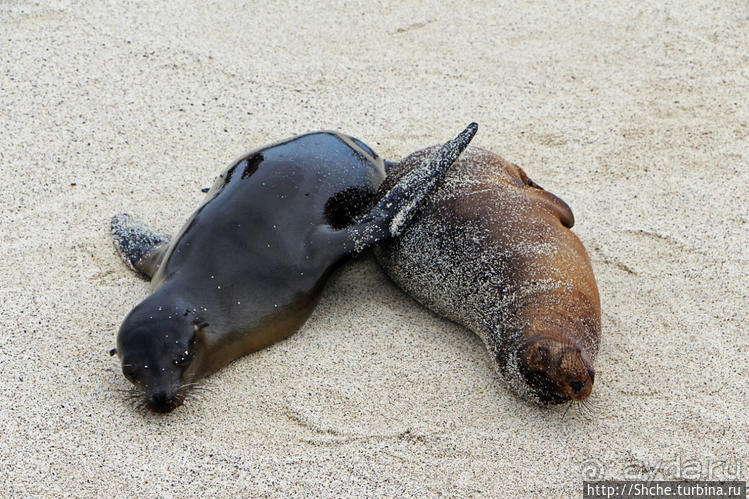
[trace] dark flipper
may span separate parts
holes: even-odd
[[[411,220],[422,203],[444,177],[448,170],[471,141],[478,128],[477,123],[472,123],[454,139],[446,143],[431,155],[418,167],[404,175],[358,223],[341,231],[353,244],[353,253],[358,253],[379,242],[398,235]]]
[[[147,279],[151,278],[157,269],[169,244],[170,236],[165,234],[156,233],[148,229],[141,223],[128,214],[116,214],[111,221],[111,231],[116,249],[129,267]]]

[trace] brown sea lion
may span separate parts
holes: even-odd
[[[398,233],[470,141],[478,127],[474,122],[455,139],[444,144],[378,199],[377,190],[385,176],[384,161],[360,140],[334,132],[317,132],[299,136],[255,150],[236,162],[217,178],[205,199],[174,238],[148,230],[126,215],[114,216],[111,227],[116,247],[128,265],[151,281],[151,294],[130,312],[118,330],[116,352],[121,359],[123,374],[135,385],[140,403],[157,412],[168,412],[180,405],[199,379],[223,367],[235,359],[287,337],[304,324],[314,308],[330,275],[342,262],[369,247]]]
[[[434,312],[469,328],[480,336],[491,354],[495,367],[520,397],[543,404],[557,404],[572,400],[581,401],[590,395],[594,379],[593,363],[598,349],[601,325],[599,294],[589,259],[581,242],[570,229],[574,222],[573,214],[566,203],[531,180],[522,169],[487,150],[469,147],[448,173],[442,185],[433,192],[401,235],[375,248],[376,257],[389,275],[402,289]],[[385,192],[432,152],[432,148],[411,154],[399,164],[391,165],[380,191]]]

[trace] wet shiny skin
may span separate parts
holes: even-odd
[[[368,210],[385,175],[383,162],[370,148],[355,139],[339,134],[320,132],[297,137],[248,154],[218,177],[202,205],[196,210],[166,250],[161,264],[152,278],[152,293],[127,316],[118,333],[118,350],[130,380],[144,391],[149,408],[163,412],[175,408],[185,385],[220,368],[239,357],[262,348],[290,335],[306,321],[318,300],[324,284],[336,266],[350,255],[351,250],[331,234]]]

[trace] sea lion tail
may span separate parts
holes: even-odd
[[[383,240],[398,236],[411,220],[427,197],[444,177],[448,170],[471,141],[478,129],[478,123],[472,122],[457,137],[441,146],[416,168],[404,175],[381,199],[360,222],[349,228],[354,240],[356,253],[361,251]]]

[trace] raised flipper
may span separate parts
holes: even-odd
[[[128,214],[122,213],[114,216],[111,221],[111,230],[115,247],[127,265],[149,281],[158,268],[169,244],[171,235],[153,232]]]
[[[454,139],[446,143],[432,154],[420,165],[402,177],[363,218],[353,225],[339,231],[336,237],[343,240],[344,247],[353,253],[358,253],[386,239],[397,236],[410,221],[426,198],[444,177],[448,170],[471,141],[478,128],[477,123],[472,123]]]

